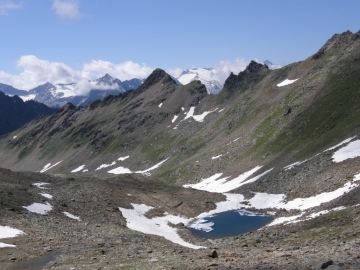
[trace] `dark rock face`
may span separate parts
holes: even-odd
[[[237,75],[231,73],[227,80],[225,81],[224,86],[223,92],[224,92],[230,95],[235,92],[241,91],[241,92],[245,91],[253,86],[264,78],[270,71],[267,65],[263,65],[258,63],[252,60],[245,70],[241,72]]]
[[[26,123],[30,121],[39,115],[50,115],[54,113],[57,109],[52,109],[41,103],[34,101],[29,101],[25,102],[17,96],[11,97],[6,95],[0,91],[0,135],[2,135],[13,131],[19,128]]]

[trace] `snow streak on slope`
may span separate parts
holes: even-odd
[[[145,170],[141,171],[137,171],[133,172],[129,169],[121,166],[109,171],[108,172],[108,173],[119,174],[137,173],[138,173],[146,175],[150,175],[149,171],[156,169],[161,166],[161,164],[168,160],[170,158],[168,158],[151,167]]]
[[[58,162],[53,165],[50,164],[52,163],[49,163],[43,167],[43,169],[39,172],[42,173],[43,173],[47,171],[61,163],[63,161],[60,161]]]
[[[297,79],[291,80],[287,79],[282,82],[276,85],[279,87],[285,86],[293,83],[299,79]]]
[[[203,179],[200,183],[196,184],[190,184],[184,185],[185,189],[189,187],[200,190],[205,190],[205,191],[222,193],[223,192],[227,192],[237,188],[241,186],[255,181],[272,170],[271,169],[257,176],[246,181],[244,181],[262,167],[258,166],[251,170],[242,174],[235,178],[231,180],[227,181],[228,177],[218,179],[223,173],[216,174],[206,179]]]

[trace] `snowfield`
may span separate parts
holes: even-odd
[[[145,217],[146,212],[154,208],[143,204],[133,204],[132,202],[133,209],[128,209],[119,207],[119,209],[127,221],[127,227],[134,230],[148,234],[151,234],[161,236],[170,241],[177,244],[194,249],[206,248],[201,246],[194,245],[183,240],[177,233],[177,229],[168,225],[168,223],[177,224],[181,222],[186,224],[190,219],[183,217],[176,216],[168,214],[162,217],[155,217],[151,219]]]

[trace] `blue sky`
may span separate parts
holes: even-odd
[[[21,89],[27,90],[47,81],[54,83],[67,83],[84,79],[95,79],[107,73],[122,80],[138,77],[145,77],[155,68],[159,67],[174,75],[178,74],[184,69],[194,67],[214,67],[220,70],[233,71],[237,73],[245,68],[248,62],[253,59],[260,61],[269,60],[275,64],[283,66],[290,63],[303,60],[314,53],[334,34],[349,30],[355,32],[360,31],[360,1],[350,0],[300,0],[172,0],[17,0],[0,0],[0,30],[2,34],[2,40],[0,44],[0,82],[9,84]]]

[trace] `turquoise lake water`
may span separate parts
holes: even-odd
[[[219,213],[195,220],[191,222],[186,226],[194,236],[211,239],[213,239],[234,236],[256,230],[268,224],[273,221],[273,217],[269,215],[252,211],[244,210],[231,210],[225,212]]]

